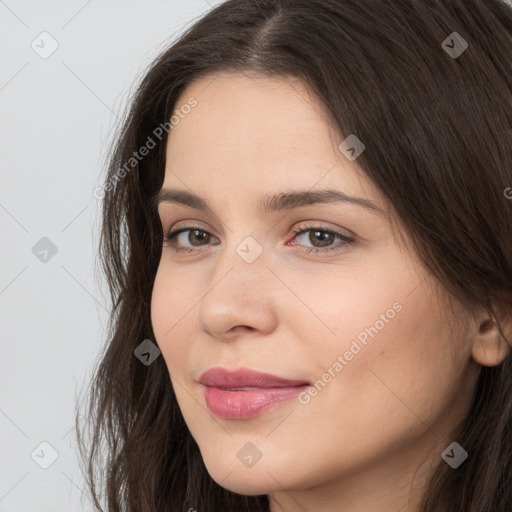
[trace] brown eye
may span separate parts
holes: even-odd
[[[298,238],[304,234],[309,233],[308,237],[305,237],[305,241],[313,245],[309,247],[303,247],[301,248],[308,253],[312,251],[317,252],[323,252],[340,250],[344,249],[347,245],[354,243],[354,239],[336,231],[316,226],[302,226],[302,229],[294,230],[295,238]],[[336,239],[342,241],[332,247],[331,246]]]
[[[185,227],[167,233],[164,238],[167,245],[177,252],[183,251],[188,252],[194,251],[193,247],[200,247],[205,246],[212,236],[210,233],[196,227]],[[190,244],[188,248],[186,244]]]

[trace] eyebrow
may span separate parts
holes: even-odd
[[[374,203],[366,199],[350,196],[340,191],[336,190],[326,189],[327,190],[303,191],[294,191],[284,192],[274,195],[265,196],[257,202],[258,210],[265,213],[296,209],[316,204],[343,203],[353,204],[374,212],[384,215],[384,211]],[[181,204],[198,210],[204,212],[213,212],[207,201],[195,194],[185,190],[175,189],[163,188],[155,194],[151,200],[151,207],[157,209],[160,203],[164,202]]]

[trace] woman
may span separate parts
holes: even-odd
[[[153,63],[141,83],[114,147],[105,184],[95,195],[103,198],[102,260],[114,305],[107,346],[97,370],[88,403],[93,440],[86,444],[83,425],[78,432],[93,497],[99,510],[102,491],[107,511],[229,511],[504,512],[512,510],[512,348],[512,203],[508,192],[512,184],[512,11],[501,0],[227,0],[198,21]]]

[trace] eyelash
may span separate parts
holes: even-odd
[[[325,253],[331,251],[338,251],[343,250],[346,246],[354,243],[354,239],[333,230],[312,225],[307,225],[292,231],[294,238],[310,231],[318,231],[322,233],[327,233],[340,239],[345,243],[334,247],[321,248],[311,247],[303,248],[299,249],[308,253]],[[197,249],[189,248],[176,248],[174,240],[180,233],[195,230],[212,236],[211,234],[197,226],[188,226],[167,232],[164,236],[164,242],[175,252],[186,252],[184,253],[198,252],[202,250],[202,248]]]

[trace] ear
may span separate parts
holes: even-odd
[[[500,333],[498,327],[495,317],[488,312],[480,318],[478,329],[473,339],[472,356],[475,361],[481,365],[490,367],[500,365],[512,351],[511,347]],[[502,330],[509,340],[512,340],[512,315],[507,315],[503,314],[499,319]]]

